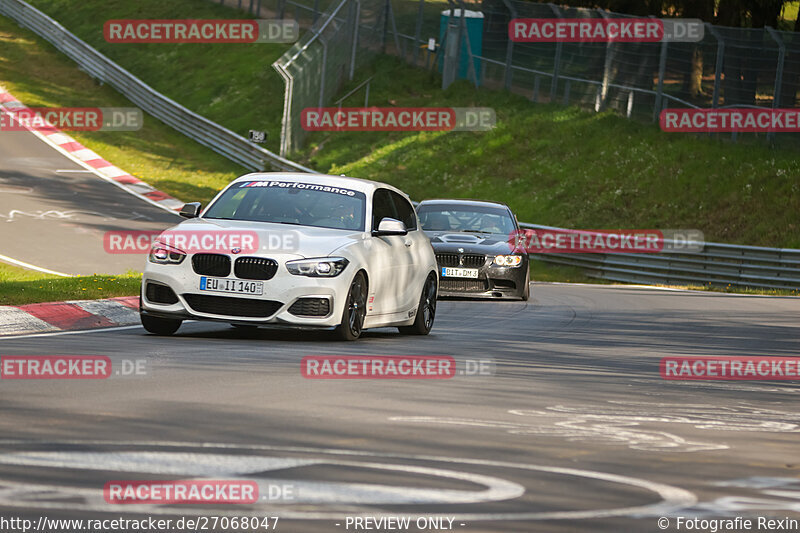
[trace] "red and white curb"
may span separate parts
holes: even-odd
[[[86,300],[30,304],[19,306],[0,306],[0,336],[19,335],[35,333],[46,333],[75,330],[81,330],[139,324],[139,296],[130,296],[98,300]]]
[[[25,124],[26,129],[79,165],[92,172],[99,177],[116,185],[137,197],[152,204],[170,211],[178,210],[183,206],[183,202],[156,189],[109,162],[71,137],[52,126],[39,127],[35,128]],[[0,86],[0,107],[11,116],[15,116],[15,111],[28,109],[25,105]]]

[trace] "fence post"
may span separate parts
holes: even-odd
[[[280,19],[284,19],[285,17],[286,0],[278,0],[278,18]]]
[[[258,0],[257,3],[257,15],[259,15],[260,16],[262,4],[262,0]]]
[[[712,108],[717,108],[719,105],[722,70],[724,58],[725,46],[724,40],[719,32],[710,23],[706,23],[705,26],[707,31],[717,39],[717,50],[715,68],[715,77],[712,101]]]
[[[474,85],[478,88],[479,84],[475,67],[475,60],[471,48],[471,40],[470,40],[466,25],[466,6],[462,0],[457,0],[460,5],[461,13],[460,23],[461,27],[460,29],[461,35],[465,36],[465,41],[467,50],[468,60],[467,76],[469,77],[471,72]],[[461,40],[459,40],[459,51],[460,47]],[[460,68],[460,62],[458,64]]]
[[[778,45],[779,51],[776,69],[776,76],[774,88],[773,105],[772,104],[773,109],[777,109],[780,107],[780,103],[783,81],[783,72],[784,68],[786,47],[784,42],[773,28],[766,26],[765,29]],[[773,141],[775,136],[775,132],[768,132],[767,137],[768,140]]]
[[[505,89],[510,91],[512,84],[513,69],[512,66],[512,57],[514,45],[514,41],[512,39],[508,38],[506,53],[505,72]],[[517,17],[517,12],[510,0],[502,0],[508,9],[512,20]]]
[[[416,65],[418,60],[421,38],[422,28],[424,13],[424,4],[425,0],[419,0],[418,14],[415,29],[414,45],[413,60],[413,64]]]
[[[250,0],[249,4],[248,11],[249,14],[253,14],[254,0]]]
[[[562,50],[562,42],[560,41],[556,43],[556,48],[554,56],[554,63],[552,81],[551,79],[550,98],[551,102],[553,102],[556,96],[558,85],[559,73]],[[561,18],[561,10],[555,5],[551,3],[548,4],[556,16],[556,18]]]
[[[388,30],[388,9],[387,4],[392,0],[385,0],[383,8],[383,15],[381,35],[381,52],[386,54],[386,45]]]
[[[448,24],[446,28],[445,37],[445,43],[440,47],[440,51],[444,48],[442,87],[443,90],[447,89],[455,80],[458,66],[458,50],[457,25],[452,16],[448,20]],[[451,14],[454,12],[451,8]]]
[[[318,107],[322,108],[324,105],[325,88],[328,44],[322,34],[319,34],[319,40],[323,46],[322,66],[322,70],[320,78],[320,87],[319,100]]]
[[[463,37],[463,31],[464,26],[457,21],[457,37],[455,47],[454,72],[453,77],[454,81],[458,75],[458,70],[460,66],[461,54],[461,45]],[[457,8],[451,6],[451,19],[455,20]],[[455,1],[452,2],[448,0],[448,4],[452,6],[457,5]],[[465,14],[460,8],[462,19]]]
[[[666,64],[668,52],[668,44],[667,40],[663,40],[661,44],[658,77],[656,93],[653,116],[653,121],[656,121],[659,115],[659,111],[661,108],[661,104],[663,96],[663,89]]]
[[[319,0],[314,0],[312,18],[312,25],[315,24],[319,16]]]
[[[608,97],[609,87],[611,72],[611,67],[615,50],[613,41],[609,39],[606,45],[604,64],[603,76],[601,88],[600,109],[601,111],[605,108]],[[609,17],[606,12],[598,9],[602,19],[607,20]]]
[[[356,61],[359,34],[360,12],[360,0],[354,0],[350,2],[351,10],[351,21],[353,21],[353,32],[351,53],[349,73],[349,80],[353,80]],[[353,9],[356,12],[353,14]]]
[[[631,118],[634,105],[634,92],[635,91],[631,90],[628,95],[628,97],[626,113],[627,118],[629,119]]]
[[[533,91],[532,100],[534,103],[538,103],[538,99],[540,87],[540,78],[538,74],[534,74],[534,87]]]
[[[393,34],[393,38],[397,54],[400,54],[401,52],[397,28],[392,5],[391,0],[387,0],[386,3],[387,14],[386,15],[387,19],[391,24],[391,29]]]

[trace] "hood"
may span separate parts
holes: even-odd
[[[465,253],[500,254],[507,254],[512,252],[509,243],[511,236],[503,234],[486,234],[442,231],[425,231],[426,235],[430,238],[432,245],[436,251],[449,252],[458,252],[462,247]]]
[[[354,242],[364,240],[367,234],[363,232],[276,223],[230,220],[196,218],[187,220],[169,229],[176,232],[232,232],[253,232],[258,236],[259,251],[254,253],[261,255],[290,255],[302,258],[330,256],[338,249]]]

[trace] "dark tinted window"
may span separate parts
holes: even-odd
[[[377,230],[380,222],[383,218],[387,218],[399,219],[397,214],[396,214],[389,190],[385,189],[377,189],[373,195],[372,218],[372,229]]]
[[[260,180],[248,182],[238,182],[229,187],[209,208],[203,218],[212,218],[277,223],[294,224],[317,227],[363,231],[365,219],[366,195],[362,192],[340,187],[290,181],[272,180]]]
[[[403,196],[391,190],[391,196],[394,202],[398,216],[398,220],[401,220],[409,231],[417,230],[416,215],[413,207]]]
[[[499,234],[509,234],[516,229],[516,224],[508,210],[502,207],[482,206],[463,204],[442,204],[432,203],[419,206],[418,213],[423,231],[441,231],[464,232]]]

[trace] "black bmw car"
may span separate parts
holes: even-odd
[[[530,288],[529,259],[527,254],[512,247],[509,243],[516,240],[512,237],[520,230],[516,218],[506,205],[490,202],[466,200],[427,200],[418,204],[417,211],[424,231],[430,239],[437,258],[440,282],[438,295],[500,299],[515,299],[528,300]]]

